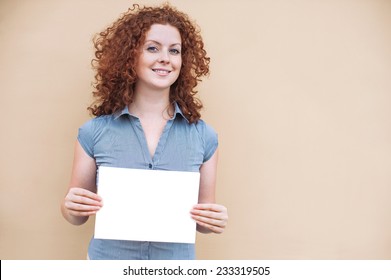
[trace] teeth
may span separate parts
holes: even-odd
[[[162,74],[167,74],[171,71],[156,69],[155,69],[152,71]]]

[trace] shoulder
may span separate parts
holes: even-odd
[[[111,115],[104,115],[106,116],[101,116],[93,118],[85,122],[79,129],[77,138],[79,142],[83,148],[90,157],[94,157],[94,148],[97,141],[101,136],[105,128],[111,119]]]
[[[85,122],[80,128],[80,130],[92,132],[97,130],[101,129],[110,123],[113,118],[113,116],[111,115],[102,115],[104,116],[95,117]]]
[[[200,119],[195,125],[196,128],[201,137],[205,138],[206,137],[208,138],[213,137],[211,138],[216,137],[217,139],[217,133],[215,129],[210,125],[205,122],[204,120]]]
[[[78,138],[80,139],[78,140],[85,139],[85,141],[89,141],[95,142],[97,138],[99,138],[102,133],[104,132],[105,128],[109,126],[113,119],[113,115],[102,115],[104,116],[95,117],[85,122],[79,129]]]
[[[204,121],[200,119],[195,125],[196,128],[202,140],[204,149],[204,159],[203,161],[205,162],[210,159],[215,152],[218,146],[218,136],[214,128],[208,124]]]

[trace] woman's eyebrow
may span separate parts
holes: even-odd
[[[158,45],[162,45],[161,43],[155,40],[147,40],[146,39],[145,44],[150,43],[154,43]],[[177,45],[181,47],[181,43],[174,43],[170,45],[171,47]]]

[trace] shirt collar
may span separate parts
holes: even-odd
[[[125,106],[123,109],[118,111],[113,114],[114,115],[114,119],[116,119],[122,116],[123,115],[127,115],[132,116],[137,118],[136,116],[132,115],[129,111],[128,106]],[[177,103],[178,102],[174,102],[174,106],[175,110],[174,115],[171,119],[171,120],[175,119],[178,114],[179,114],[188,122],[189,122],[185,116]]]
[[[128,106],[126,106],[121,110],[119,110],[113,114],[115,120],[116,119],[117,119],[123,115],[131,115],[129,111]]]

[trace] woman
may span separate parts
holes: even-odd
[[[186,15],[169,6],[140,8],[137,4],[94,40],[96,51],[93,63],[96,70],[95,101],[89,109],[95,117],[81,127],[75,147],[72,174],[68,192],[62,204],[62,213],[66,220],[75,225],[83,224],[103,206],[102,199],[97,193],[96,180],[98,166],[107,166],[128,168],[200,172],[199,203],[192,208],[190,215],[197,223],[197,231],[204,233],[220,233],[224,231],[228,219],[226,207],[215,203],[215,189],[217,158],[217,136],[213,129],[200,119],[200,111],[202,104],[194,97],[197,82],[209,72],[209,59],[206,55],[200,33]],[[194,244],[92,239],[89,246],[88,254],[90,259],[195,259]]]

